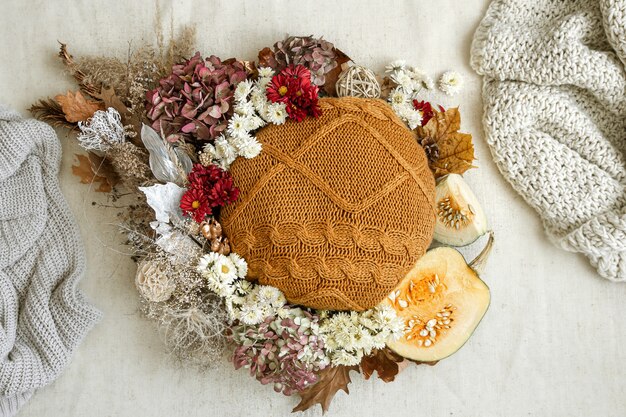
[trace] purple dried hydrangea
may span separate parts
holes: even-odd
[[[146,93],[146,104],[147,116],[152,122],[152,128],[158,132],[162,130],[168,141],[173,142],[180,140],[205,142],[213,140],[227,128],[227,123],[233,113],[233,97],[236,84],[246,79],[247,75],[243,64],[233,59],[222,61],[214,55],[204,60],[198,51],[192,58],[172,67],[172,73],[159,81],[159,87]]]
[[[337,59],[337,55],[333,44],[323,39],[310,36],[289,36],[285,39],[275,43],[272,50],[273,56],[266,57],[267,61],[264,64],[268,65],[277,71],[279,71],[291,64],[296,65],[302,65],[311,71],[311,80],[315,85],[320,86],[324,85],[325,81],[325,75],[333,69],[338,66]]]
[[[287,396],[301,391],[317,381],[317,373],[329,365],[330,361],[324,352],[323,340],[319,337],[318,316],[305,311],[299,308],[286,308],[280,316],[269,317],[258,325],[251,326],[240,324],[233,326],[231,338],[238,345],[234,352],[233,361],[236,369],[249,368],[250,374],[263,384],[272,383],[276,392],[281,392]]]

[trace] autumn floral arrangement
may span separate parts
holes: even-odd
[[[433,364],[457,350],[466,340],[488,307],[488,289],[476,275],[487,252],[468,265],[451,246],[465,246],[487,232],[487,224],[477,200],[461,177],[474,160],[471,136],[460,132],[459,109],[445,109],[422,98],[422,93],[437,88],[451,96],[462,87],[461,75],[447,71],[436,85],[424,71],[397,60],[386,67],[383,75],[357,65],[326,39],[291,36],[260,51],[257,62],[203,56],[193,48],[194,31],[185,29],[178,38],[133,50],[125,60],[96,56],[74,58],[63,43],[59,55],[69,74],[76,80],[79,89],[38,101],[30,110],[34,115],[56,127],[71,128],[86,154],[75,155],[79,163],[71,168],[81,180],[126,206],[120,214],[120,227],[138,265],[135,281],[146,316],[156,321],[170,350],[184,360],[205,366],[214,364],[228,348],[235,368],[246,368],[257,380],[286,395],[298,394],[302,399],[293,411],[302,411],[318,403],[326,410],[338,389],[348,391],[349,371],[361,372],[367,379],[375,373],[388,383],[410,362]],[[220,220],[221,212],[239,199],[238,178],[230,172],[237,159],[253,160],[265,151],[256,134],[269,126],[290,126],[322,116],[321,99],[348,96],[378,101],[394,111],[409,136],[424,152],[436,182],[434,238],[445,246],[428,251],[385,299],[374,307],[361,310],[332,311],[292,304],[280,289],[250,280],[248,260],[234,251]]]

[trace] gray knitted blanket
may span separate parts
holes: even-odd
[[[484,77],[483,95],[484,105],[484,130],[495,161],[502,173],[512,185],[541,216],[548,236],[558,246],[570,251],[584,253],[604,278],[626,282],[626,0],[494,0],[473,38],[471,66]]]
[[[100,314],[84,301],[77,287],[85,269],[84,249],[72,216],[60,190],[57,177],[61,159],[61,147],[54,131],[46,123],[22,119],[18,114],[0,106],[0,417],[13,416],[35,390],[52,382],[67,364],[74,351]]]

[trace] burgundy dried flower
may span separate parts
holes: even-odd
[[[195,221],[199,223],[203,221],[207,215],[213,214],[213,208],[220,207],[236,201],[240,191],[234,185],[234,181],[230,173],[214,165],[206,167],[200,164],[194,164],[193,168],[188,177],[188,185],[187,190],[181,199],[180,207],[184,214],[192,217]]]
[[[204,60],[198,51],[192,58],[172,67],[172,73],[159,81],[159,86],[146,94],[146,104],[147,116],[152,122],[152,126],[158,133],[162,130],[167,140],[173,142],[181,140],[206,142],[212,140],[225,130],[229,119],[233,113],[233,98],[235,85],[247,78],[244,64],[233,59],[222,61],[214,55]]]

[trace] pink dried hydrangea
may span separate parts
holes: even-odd
[[[272,383],[276,392],[281,392],[287,396],[301,391],[317,381],[317,373],[329,365],[329,360],[326,356],[323,349],[323,342],[319,336],[319,330],[318,325],[319,317],[298,308],[284,309],[283,318],[273,316],[254,326],[240,324],[233,327],[231,338],[238,345],[234,352],[233,361],[236,369],[243,368],[249,368],[250,374],[263,384]]]
[[[222,61],[215,55],[203,60],[198,51],[192,58],[174,66],[170,75],[160,80],[157,88],[146,93],[147,116],[152,122],[152,128],[158,132],[162,130],[168,141],[174,142],[180,140],[206,142],[214,139],[227,128],[228,121],[233,113],[233,97],[236,84],[246,79],[246,72],[242,63],[233,59]]]

